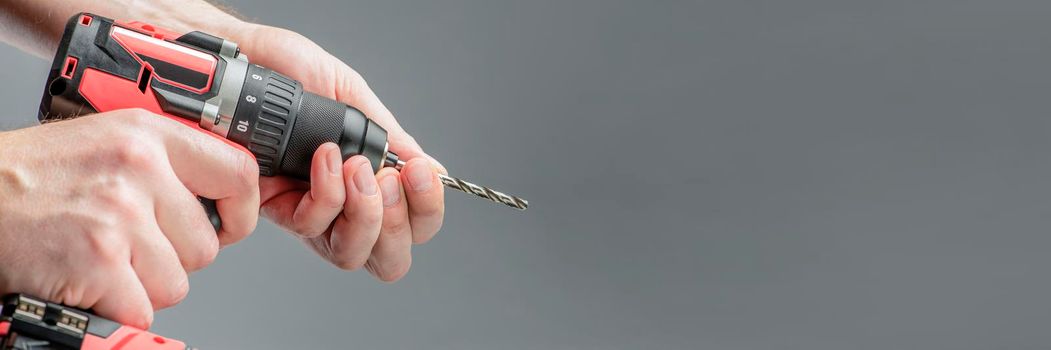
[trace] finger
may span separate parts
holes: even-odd
[[[332,262],[344,270],[355,270],[365,265],[380,234],[384,213],[383,200],[376,177],[373,173],[370,162],[364,156],[355,156],[348,160],[343,169],[345,176],[348,180],[346,184],[347,200],[342,213],[333,225],[330,239],[331,255]]]
[[[157,118],[157,124],[162,124],[163,135],[169,159],[176,174],[181,181],[190,191],[204,197],[216,200],[218,211],[223,220],[222,228],[219,234],[220,244],[227,245],[236,242],[250,234],[257,224],[259,207],[258,166],[253,158],[247,153],[206,134],[165,118]]]
[[[184,299],[188,291],[188,278],[174,249],[171,244],[157,227],[142,229],[139,234],[133,237],[131,257],[131,265],[142,284],[154,309],[161,309],[173,306]]]
[[[411,264],[411,255],[412,237],[411,228],[408,218],[406,201],[401,187],[398,172],[393,169],[387,168],[380,171],[378,175],[380,188],[383,198],[384,213],[381,231],[379,237],[366,266],[371,273],[381,280],[387,282],[396,281],[406,274]]]
[[[120,323],[142,329],[148,329],[153,320],[153,309],[145,289],[131,266],[126,264],[121,266],[113,273],[103,277],[109,287],[106,293],[100,296],[99,300],[91,305],[83,305],[104,317]]]
[[[390,144],[390,149],[396,153],[401,159],[406,161],[417,158],[422,158],[426,159],[442,174],[448,174],[447,168],[432,156],[426,153],[413,137],[400,128],[389,133],[388,140]]]
[[[260,177],[260,183],[261,205],[260,210],[260,214],[269,219],[282,228],[292,232],[293,222],[292,218],[302,199],[310,189],[310,185],[305,182],[281,176],[275,177]]]
[[[310,191],[305,194],[293,214],[291,230],[307,238],[317,237],[328,230],[336,218],[343,210],[346,193],[343,178],[343,164],[341,152],[338,146],[333,143],[325,143],[315,152],[312,162]]]
[[[173,174],[167,173],[171,177],[162,180],[163,185],[171,192],[164,196],[157,196],[155,215],[158,225],[174,249],[185,271],[190,272],[198,271],[209,265],[214,261],[220,245],[217,234],[210,222],[197,197],[184,187]]]
[[[408,212],[413,240],[417,244],[425,243],[432,238],[442,226],[444,215],[444,202],[443,187],[435,174],[435,170],[431,163],[420,158],[408,161],[401,171],[401,178],[405,192],[408,205]]]

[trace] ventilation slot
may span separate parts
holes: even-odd
[[[71,56],[66,58],[65,62],[63,67],[61,76],[68,79],[72,79],[75,72],[78,60]]]
[[[143,70],[140,76],[138,83],[138,88],[140,92],[145,93],[148,86],[149,86],[149,82],[152,76],[152,69],[148,65],[144,65]]]

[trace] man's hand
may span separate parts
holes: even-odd
[[[281,226],[296,233],[323,257],[344,269],[355,269],[363,266],[383,281],[393,281],[403,277],[411,264],[411,245],[428,241],[440,228],[443,218],[443,188],[433,171],[445,172],[441,165],[425,154],[413,138],[406,133],[357,72],[304,37],[291,31],[244,22],[202,0],[158,0],[152,1],[98,0],[0,0],[0,35],[0,39],[49,59],[57,46],[66,22],[75,13],[86,11],[117,19],[137,20],[180,32],[198,30],[237,42],[252,61],[301,81],[306,90],[355,106],[387,130],[391,149],[408,163],[400,173],[390,168],[373,175],[359,156],[342,163],[333,145],[323,145],[314,156],[310,184],[279,178],[261,179],[262,213]]]
[[[38,296],[53,302],[93,309],[107,318],[144,329],[151,324],[154,309],[169,307],[183,299],[188,290],[187,274],[211,264],[221,246],[239,241],[254,230],[259,216],[258,168],[253,158],[213,137],[169,119],[140,110],[124,110],[79,118],[0,134],[0,294],[18,292]],[[223,221],[222,231],[216,234],[195,195],[215,199]]]
[[[324,145],[314,154],[310,184],[283,178],[261,178],[262,214],[287,229],[298,234],[306,243],[323,257],[343,269],[353,270],[363,267],[382,281],[394,281],[405,275],[411,264],[411,247],[413,243],[424,243],[433,237],[442,225],[444,210],[443,188],[434,172],[446,172],[439,163],[424,153],[415,140],[406,133],[357,72],[303,36],[283,29],[244,23],[240,28],[231,30],[230,40],[237,41],[252,62],[272,69],[302,82],[306,90],[356,107],[387,130],[391,150],[408,162],[401,172],[386,168],[374,176],[366,158],[358,156],[342,163],[338,147],[332,143]]]

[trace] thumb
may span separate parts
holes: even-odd
[[[148,296],[131,265],[126,265],[118,270],[117,275],[111,276],[110,288],[106,294],[102,295],[98,302],[91,307],[94,312],[101,316],[122,324],[132,326],[144,330],[148,329],[153,320],[153,308]]]

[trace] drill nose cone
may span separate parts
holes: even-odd
[[[338,142],[344,160],[359,154],[368,159],[376,172],[386,166],[393,166],[386,164],[391,156],[396,162],[397,156],[388,153],[387,133],[385,129],[366,117],[362,112],[352,107],[344,105],[343,129]]]

